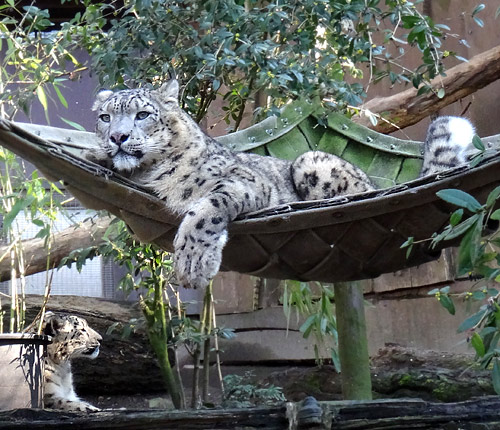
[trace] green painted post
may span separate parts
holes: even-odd
[[[362,285],[358,282],[347,282],[345,283],[337,283],[334,287],[340,361],[341,369],[342,392],[344,400],[372,400],[372,390],[368,350]]]

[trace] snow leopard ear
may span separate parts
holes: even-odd
[[[178,102],[179,92],[179,82],[175,79],[171,79],[165,83],[159,88],[158,92],[163,102]]]
[[[44,335],[51,336],[55,336],[62,325],[61,319],[55,314],[54,313],[49,311],[45,313],[44,317],[44,321],[42,327],[42,331]]]
[[[92,110],[95,111],[107,100],[113,95],[113,91],[107,90],[102,90],[96,95],[96,99],[93,105]]]

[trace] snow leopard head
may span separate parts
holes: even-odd
[[[100,341],[103,337],[90,327],[85,319],[74,315],[70,315],[56,314],[52,312],[46,312],[43,323],[43,334],[47,335],[52,337],[52,343],[47,347],[48,356],[56,363],[58,363],[78,357],[96,358],[99,353]]]
[[[98,115],[96,126],[96,132],[101,150],[107,158],[111,160],[113,168],[119,171],[128,171],[153,165],[161,158],[175,133],[175,124],[183,114],[178,104],[179,83],[175,80],[170,80],[157,90],[143,89],[124,90],[115,93],[111,91],[102,91],[98,93],[93,109]]]

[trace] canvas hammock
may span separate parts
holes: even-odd
[[[301,201],[250,213],[231,223],[229,227],[230,239],[224,251],[222,269],[269,278],[341,282],[371,278],[436,259],[440,249],[429,250],[427,244],[416,245],[408,260],[401,246],[411,235],[417,240],[427,238],[447,224],[450,212],[456,209],[435,196],[437,191],[446,188],[459,188],[474,195],[479,201],[484,201],[488,193],[500,183],[500,157],[495,151],[475,167],[464,166],[423,178],[417,178],[422,162],[423,143],[398,139],[378,133],[352,122],[340,114],[330,114],[327,127],[318,125],[313,105],[298,102],[287,106],[279,117],[272,117],[242,131],[221,137],[220,141],[237,151],[252,151],[259,154],[291,159],[311,149],[333,153],[353,163],[365,171],[380,189],[364,194],[319,201]],[[152,193],[114,172],[85,160],[81,155],[82,149],[96,144],[92,133],[19,123],[0,120],[0,144],[33,164],[51,180],[63,180],[69,191],[87,208],[107,210],[127,223],[133,233],[143,242],[153,242],[168,251],[173,251],[172,242],[180,221]],[[487,148],[497,150],[500,146],[500,135],[482,139]]]

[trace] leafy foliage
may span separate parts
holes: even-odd
[[[325,344],[326,339],[333,345],[329,347],[332,361],[337,370],[340,371],[340,363],[336,347],[338,338],[336,321],[334,313],[333,298],[333,288],[329,285],[324,285],[320,283],[308,283],[296,281],[286,281],[284,286],[283,299],[282,298],[284,312],[287,318],[287,327],[289,324],[293,308],[296,311],[297,319],[301,316],[307,318],[299,329],[305,339],[313,335],[316,341],[314,345],[314,349],[317,363],[321,363],[319,347]]]
[[[26,329],[25,312],[26,263],[22,241],[25,229],[19,221],[22,216],[39,228],[35,238],[43,239],[47,258],[47,269],[50,269],[50,251],[53,229],[53,225],[58,213],[64,214],[63,205],[54,198],[55,193],[62,195],[62,193],[56,184],[48,182],[35,171],[28,178],[23,163],[19,162],[13,154],[0,147],[0,162],[4,165],[0,177],[0,213],[3,221],[0,232],[2,238],[7,244],[7,250],[0,256],[0,260],[10,260],[11,267],[16,275],[10,280],[10,294],[11,306],[9,332],[19,332]],[[48,298],[50,291],[50,278],[47,272],[42,310]],[[0,333],[4,331],[3,322],[3,313],[0,299]]]
[[[92,55],[93,67],[103,86],[110,88],[154,84],[175,75],[186,85],[183,94],[183,105],[199,121],[205,116],[215,98],[221,95],[226,103],[222,119],[237,129],[250,102],[257,101],[257,113],[276,113],[279,106],[294,98],[322,99],[326,106],[340,109],[360,105],[369,84],[388,78],[391,83],[410,83],[422,91],[435,91],[442,98],[445,89],[432,88],[429,81],[444,72],[443,60],[456,54],[443,48],[442,42],[445,38],[456,37],[447,26],[434,23],[432,19],[422,14],[417,6],[422,1],[392,0],[295,0],[284,2],[252,0],[208,1],[182,0],[137,0],[102,2],[82,0],[84,10],[58,29],[51,23],[49,12],[33,6],[19,8],[16,0],[10,0],[0,8],[0,32],[5,33],[8,47],[4,64],[16,70],[16,74],[5,72],[3,97],[26,108],[34,96],[47,110],[48,98],[47,86],[52,88],[63,106],[67,105],[60,89],[64,79],[75,77],[85,68],[75,57],[76,50],[84,48]],[[406,53],[414,48],[420,52],[421,62],[414,70],[404,64]],[[477,6],[471,16],[477,21],[484,7]],[[8,30],[15,23],[15,31]]]
[[[273,385],[260,386],[253,383],[255,376],[250,370],[241,375],[228,375],[224,377],[225,392],[223,401],[224,407],[251,407],[261,405],[269,406],[284,402],[286,399],[282,391],[281,387],[277,387]]]
[[[467,303],[476,302],[482,303],[479,309],[460,324],[457,331],[467,333],[467,338],[476,353],[477,360],[483,368],[492,368],[492,378],[495,391],[500,395],[500,293],[497,285],[500,281],[500,230],[496,228],[492,230],[490,226],[500,219],[500,209],[496,209],[500,195],[500,185],[490,192],[485,203],[481,204],[472,196],[462,191],[453,189],[443,190],[438,193],[439,198],[460,207],[450,216],[450,222],[440,234],[435,234],[431,242],[433,246],[443,241],[461,237],[458,255],[458,275],[479,276],[480,280],[476,282],[472,290],[464,293],[455,294],[450,291],[450,286],[430,291],[429,295],[434,295],[448,312],[455,314],[454,300],[459,299]]]

